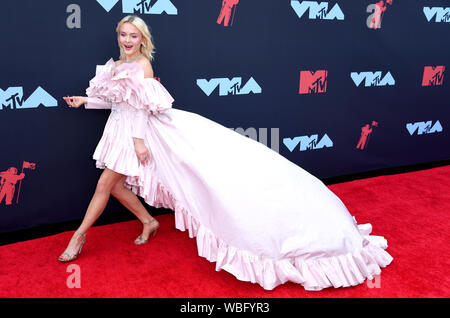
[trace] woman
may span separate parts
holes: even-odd
[[[147,25],[138,16],[127,16],[119,22],[116,30],[121,54],[120,61],[109,60],[97,72],[86,92],[88,97],[74,96],[64,98],[70,107],[78,107],[84,104],[86,108],[110,108],[111,112],[102,137],[93,155],[98,168],[104,169],[82,224],[76,231],[60,261],[70,261],[78,256],[86,239],[86,232],[102,212],[111,193],[143,222],[143,231],[134,243],[143,244],[157,231],[159,224],[140,203],[136,195],[142,196],[150,206],[170,208],[175,212],[175,227],[183,231],[188,230],[190,238],[196,237],[199,255],[216,263],[216,270],[224,269],[242,280],[260,284],[264,289],[272,289],[288,280],[299,283],[309,290],[356,285],[380,273],[380,267],[386,267],[393,259],[386,251],[387,244],[383,237],[370,236],[370,225],[358,225],[339,198],[332,193],[320,180],[264,145],[197,114],[172,108],[173,98],[153,76],[151,65],[153,45]]]

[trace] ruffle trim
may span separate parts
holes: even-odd
[[[137,110],[144,110],[153,113],[158,113],[172,107],[174,100],[170,94],[160,82],[153,78],[145,78],[143,68],[137,63],[124,63],[116,66],[112,58],[97,71],[95,77],[89,81],[89,86],[86,90],[87,97],[98,97],[106,101],[113,103],[117,103],[126,102],[132,107]]]
[[[214,235],[214,233],[199,222],[179,203],[169,190],[151,175],[147,180],[151,180],[143,184],[139,177],[130,177],[126,179],[126,185],[136,194],[142,197],[151,206],[168,208],[175,212],[175,227],[183,232],[187,230],[190,238],[196,238],[198,254],[211,262],[216,262],[216,271],[223,270],[232,273],[238,280],[257,283],[265,289],[270,290],[285,282],[290,281],[300,284],[307,290],[315,291],[332,286],[336,288],[354,286],[362,283],[367,279],[372,280],[374,275],[379,275],[382,267],[389,265],[393,259],[385,250],[388,242],[381,236],[370,236],[371,224],[358,225],[358,229],[365,239],[365,244],[360,251],[344,255],[305,260],[300,257],[277,260],[258,256],[248,251],[242,250],[228,244]]]
[[[132,146],[128,147],[123,146],[119,147],[117,142],[112,141],[111,142],[107,136],[102,138],[99,142],[95,151],[93,155],[93,159],[96,160],[96,167],[104,170],[106,166],[107,167],[121,174],[128,175],[137,176],[140,174],[139,169],[139,163],[135,152],[129,149],[133,149]]]

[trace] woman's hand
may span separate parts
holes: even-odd
[[[144,140],[139,138],[134,138],[135,151],[137,156],[140,163],[145,165],[146,164],[150,161],[150,153],[148,149],[145,145]]]
[[[78,108],[79,107],[83,104],[87,103],[87,97],[81,96],[65,96],[67,97],[63,97],[63,98],[69,106],[70,107]]]

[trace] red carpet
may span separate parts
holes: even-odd
[[[305,291],[302,286],[290,282],[267,292],[258,285],[239,281],[225,271],[215,272],[215,264],[197,256],[195,239],[190,239],[186,233],[174,229],[173,214],[158,216],[161,226],[156,237],[144,246],[133,246],[133,241],[141,229],[138,220],[90,228],[80,259],[68,264],[58,262],[57,257],[64,249],[73,232],[67,232],[44,238],[4,246],[0,246],[0,297],[213,297],[278,297],[282,298],[339,297],[450,297],[449,258],[450,166],[415,172],[360,180],[330,186],[331,190],[339,196],[359,223],[372,223],[374,235],[383,235],[388,241],[388,252],[394,257],[394,261],[384,269],[375,286],[369,289],[368,283],[349,288],[327,289],[317,292]],[[67,267],[72,264],[79,265],[81,288],[68,288],[66,284],[67,278],[75,273]]]

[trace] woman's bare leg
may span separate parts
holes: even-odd
[[[70,241],[66,251],[70,255],[77,253],[82,243],[83,239],[82,235],[86,233],[89,228],[91,227],[101,214],[106,206],[113,188],[119,179],[124,176],[112,170],[105,168],[99,179],[95,192],[88,207],[84,218],[79,228],[75,232]],[[69,257],[62,256],[62,258],[66,259]]]
[[[117,199],[143,223],[143,231],[141,236],[144,240],[148,239],[149,234],[158,224],[154,219],[149,213],[135,194],[129,189],[124,186],[124,182],[127,176],[123,176],[114,186],[112,190],[111,189],[111,194]]]
[[[116,172],[107,168],[106,167],[99,179],[95,192],[87,209],[87,211],[82,223],[76,232],[81,233],[85,233],[91,227],[101,214],[106,206],[110,197],[112,190],[117,181],[124,176]]]

